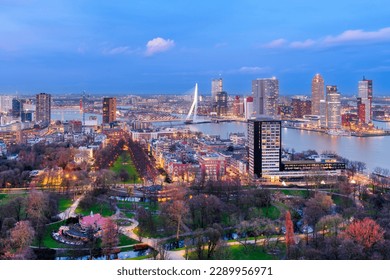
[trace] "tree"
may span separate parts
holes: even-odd
[[[221,237],[221,233],[222,229],[219,225],[215,225],[212,227],[210,227],[206,229],[204,234],[207,241],[207,259],[211,259],[218,244]]]
[[[34,230],[31,226],[29,221],[21,221],[16,223],[15,227],[10,231],[10,235],[11,251],[14,259],[26,259],[31,257],[32,253],[30,247],[34,237]]]
[[[287,252],[287,256],[289,256],[290,250],[290,246],[296,245],[295,244],[294,231],[293,224],[291,219],[291,215],[289,211],[286,212],[285,221],[285,225],[286,231],[285,236],[285,240]]]
[[[327,215],[321,218],[315,227],[322,230],[323,236],[324,237],[327,232],[329,233],[333,233],[337,236],[339,226],[343,221],[341,215],[338,214],[334,215]]]
[[[89,259],[92,260],[93,258],[93,253],[94,251],[97,247],[97,240],[95,236],[95,228],[92,226],[88,226],[86,229],[85,233],[87,238],[87,243],[85,244],[87,247],[89,251]]]
[[[172,222],[176,225],[176,239],[179,239],[180,229],[182,225],[182,223],[183,217],[187,214],[188,210],[187,206],[185,205],[184,201],[180,200],[174,200],[173,202],[169,202],[165,204],[161,213],[165,215]]]
[[[244,246],[244,250],[247,251],[248,247],[248,246],[247,242],[249,237],[249,233],[252,227],[251,223],[248,221],[243,221],[238,225],[237,232],[239,238],[236,240]]]
[[[316,231],[315,229],[315,225],[319,222],[320,218],[330,213],[331,208],[333,204],[333,202],[330,196],[320,192],[317,192],[314,197],[310,199],[306,202],[306,206],[304,210],[304,218],[307,223],[313,227],[314,235]]]
[[[106,259],[110,259],[110,255],[115,252],[115,247],[118,245],[119,241],[119,236],[118,227],[116,223],[111,219],[107,218],[103,225],[102,230],[102,244],[103,254],[106,255]]]
[[[371,247],[375,244],[383,241],[384,231],[375,221],[369,218],[364,218],[363,220],[355,221],[347,227],[343,234],[344,237],[351,240],[367,249]]]

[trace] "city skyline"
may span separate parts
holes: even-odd
[[[210,94],[210,81],[218,77],[224,78],[224,87],[228,93],[250,93],[250,81],[257,78],[276,76],[280,82],[280,95],[311,94],[311,77],[320,72],[326,84],[337,84],[342,95],[358,94],[356,83],[363,75],[375,81],[375,96],[390,94],[390,83],[387,78],[390,70],[387,46],[390,39],[390,30],[387,19],[389,8],[384,1],[370,2],[366,1],[337,3],[337,10],[335,1],[309,3],[301,1],[279,5],[249,1],[230,3],[215,1],[211,3],[190,3],[172,0],[169,4],[135,1],[128,3],[98,3],[87,1],[81,3],[34,1],[2,1],[0,36],[4,39],[0,46],[0,58],[3,66],[0,72],[0,92],[5,93],[19,92],[28,94],[46,92],[57,94],[86,91],[96,93],[133,93],[137,94],[182,93],[195,82],[199,83],[201,93]],[[220,16],[214,16],[217,9]]]

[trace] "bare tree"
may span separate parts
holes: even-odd
[[[16,223],[15,227],[10,231],[11,254],[12,254],[14,259],[25,259],[29,258],[32,254],[32,252],[29,246],[30,246],[33,240],[34,236],[34,230],[31,226],[29,221],[21,221]]]
[[[102,228],[102,244],[103,254],[107,257],[105,258],[110,259],[110,255],[116,251],[115,249],[119,242],[119,233],[117,224],[111,219],[107,218]]]

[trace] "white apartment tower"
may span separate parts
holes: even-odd
[[[277,108],[278,104],[279,92],[279,81],[274,77],[272,78],[267,78],[257,79],[252,81],[252,95],[254,99],[254,114],[257,116],[261,116],[276,117],[278,112]]]

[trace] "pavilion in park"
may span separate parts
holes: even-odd
[[[52,236],[57,241],[71,245],[82,245],[89,240],[89,236],[87,234],[88,229],[93,228],[94,238],[100,238],[102,234],[102,230],[104,225],[108,219],[103,217],[99,214],[95,214],[91,211],[90,215],[79,218],[79,222],[75,224],[61,226],[57,232],[53,232]]]

